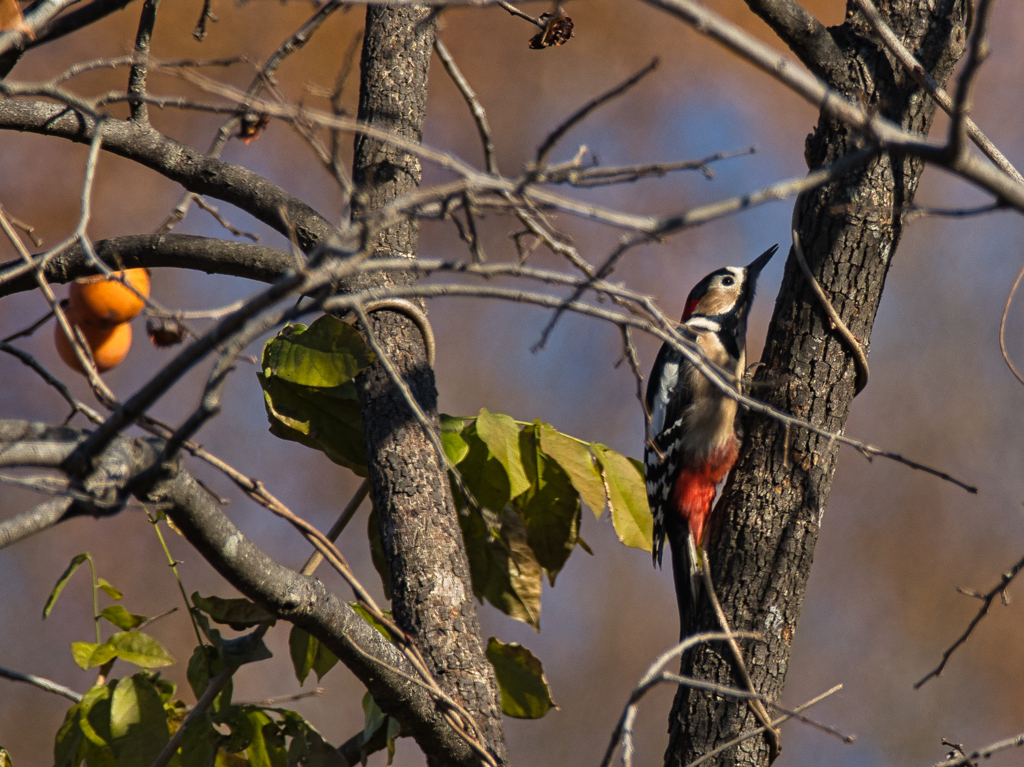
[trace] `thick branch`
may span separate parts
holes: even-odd
[[[367,687],[383,710],[400,721],[405,734],[411,735],[427,753],[435,754],[446,764],[478,767],[480,760],[465,739],[448,726],[435,701],[422,684],[417,684],[418,674],[395,647],[317,579],[304,576],[277,563],[245,537],[222,512],[212,497],[180,466],[159,464],[161,441],[121,438],[116,439],[100,459],[101,469],[84,483],[84,491],[123,499],[129,491],[144,502],[162,506],[197,550],[233,585],[276,616],[298,625],[325,643]],[[22,421],[0,420],[0,452],[7,465],[55,466],[84,439],[83,431]]]
[[[266,246],[183,234],[143,234],[111,238],[93,243],[93,248],[97,256],[112,269],[143,267],[152,268],[162,267],[191,269],[211,274],[222,274],[271,283],[295,268],[295,258],[291,253]],[[97,273],[80,243],[76,243],[47,260],[43,273],[48,283],[64,284],[76,278]],[[36,289],[32,273],[26,270],[24,261],[19,260],[0,265],[0,297]]]
[[[795,0],[745,0],[753,12],[763,19],[798,58],[812,71],[835,88],[842,89],[848,79],[845,56],[829,31],[809,12]]]
[[[206,156],[194,148],[163,135],[145,124],[106,118],[103,131],[103,149],[139,163],[178,183],[187,190],[229,202],[288,237],[293,230],[301,247],[307,252],[331,235],[332,227],[322,216],[301,200],[249,169]],[[12,129],[59,137],[82,143],[91,143],[95,127],[94,119],[57,104],[11,99],[0,102],[0,129]]]

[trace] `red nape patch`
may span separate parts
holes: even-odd
[[[699,299],[690,299],[685,305],[681,320],[681,321],[685,322],[692,314],[699,302]]]
[[[727,444],[714,451],[707,459],[684,466],[674,483],[672,498],[676,510],[688,523],[691,532],[697,545],[702,545],[706,525],[711,512],[717,485],[724,479],[735,462],[738,454],[738,446],[735,440],[730,440]]]

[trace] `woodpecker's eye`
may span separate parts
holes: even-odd
[[[722,286],[733,286],[735,283],[735,279],[730,276],[725,276],[722,280]]]

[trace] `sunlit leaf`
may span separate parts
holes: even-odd
[[[352,378],[372,363],[373,355],[357,332],[344,322],[325,314],[307,328],[301,325],[289,326],[265,345],[259,379],[264,391],[266,407],[272,433],[280,438],[294,441],[323,452],[333,461],[365,476],[365,450],[362,433],[360,412]]]
[[[83,734],[90,744],[90,760],[97,758],[96,747],[106,748],[111,740],[110,727],[110,698],[113,681],[107,684],[95,686],[85,693],[79,703],[79,726]]]
[[[146,668],[154,668],[172,665],[175,661],[157,640],[139,631],[116,632],[107,640],[107,644],[115,649],[118,659]]]
[[[496,515],[511,500],[511,487],[508,472],[477,433],[477,425],[474,420],[463,432],[462,436],[468,448],[467,454],[457,467],[460,476],[476,502]]]
[[[520,448],[524,469],[529,482],[529,489],[514,499],[513,504],[520,513],[527,531],[527,541],[540,565],[544,568],[552,585],[576,545],[581,515],[580,496],[564,470],[540,449],[539,424],[526,427],[520,433]]]
[[[122,605],[115,605],[104,608],[100,613],[102,617],[114,625],[124,630],[130,630],[137,627],[146,621],[149,617],[129,613]]]
[[[115,648],[106,643],[99,644],[84,642],[72,642],[71,648],[73,658],[78,665],[85,670],[89,668],[102,665],[115,658],[117,654]]]
[[[213,620],[218,623],[228,625],[238,632],[265,623],[276,624],[276,618],[247,598],[234,598],[226,599],[215,596],[202,597],[198,591],[191,594],[191,600],[195,607],[206,613]]]
[[[446,456],[452,465],[457,465],[464,459],[469,452],[469,446],[461,433],[467,424],[465,419],[440,414],[440,420],[442,442]]]
[[[569,477],[572,484],[583,500],[592,510],[595,516],[599,518],[606,504],[606,495],[601,474],[588,447],[573,438],[559,432],[549,424],[540,423],[540,449],[559,464]]]
[[[358,332],[353,327],[330,315],[322,315],[308,327],[298,324],[285,327],[279,335],[267,343],[263,354],[262,369],[266,377],[277,377],[282,380],[307,386],[323,388],[337,387],[349,381],[373,363],[374,355]]]
[[[504,644],[492,636],[487,643],[486,655],[494,668],[501,695],[501,707],[504,714],[516,718],[535,719],[543,717],[552,707],[558,709],[550,694],[550,690],[540,660],[527,649],[515,642]]]
[[[102,577],[97,579],[97,586],[105,592],[110,597],[115,600],[120,600],[123,598],[123,594]]]
[[[58,579],[48,598],[43,611],[43,619],[47,618],[68,581],[81,564],[92,558],[88,553],[82,553],[73,557],[67,568]]]
[[[595,443],[591,447],[600,464],[607,491],[613,525],[619,539],[623,544],[648,551],[652,550],[653,521],[649,508],[642,470],[638,463],[602,445]]]
[[[287,753],[284,747],[284,738],[277,725],[265,712],[257,708],[247,708],[246,712],[252,727],[252,738],[246,750],[246,754],[252,767],[287,767]]]
[[[0,767],[13,767],[13,761],[10,756],[9,752],[5,748],[0,747]]]
[[[64,721],[58,731],[54,747],[54,767],[78,767],[85,758],[89,744],[82,731],[79,720],[80,714],[80,704],[74,704],[66,713]]]
[[[510,416],[499,414],[493,414],[482,408],[476,420],[476,433],[484,441],[490,452],[504,468],[508,477],[510,489],[510,497],[514,498],[529,489],[530,483],[526,475],[520,454],[519,435],[519,427]]]
[[[337,657],[316,638],[297,626],[293,626],[289,635],[289,648],[294,670],[300,685],[304,683],[310,671],[315,671],[318,681],[339,662]]]
[[[121,679],[114,689],[111,699],[110,713],[111,749],[119,767],[150,767],[170,738],[164,707],[157,690],[141,673],[131,677]]]

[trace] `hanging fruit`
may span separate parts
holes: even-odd
[[[150,279],[148,271],[142,267],[123,271],[113,272],[111,276],[103,275],[96,275],[75,280],[71,285],[69,295],[70,307],[80,318],[81,324],[109,328],[128,322],[142,310],[145,304],[142,296],[149,297]],[[125,284],[132,286],[133,290],[128,288]]]

